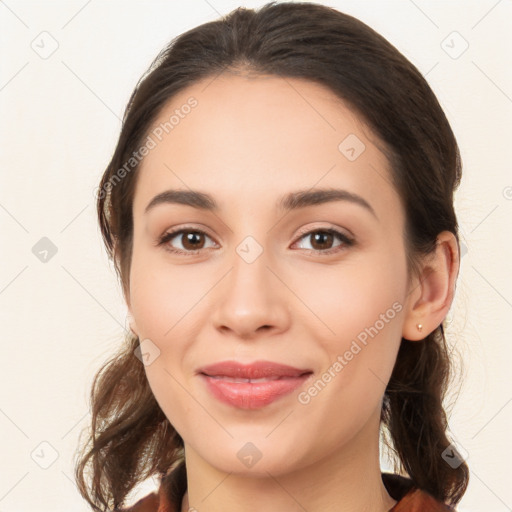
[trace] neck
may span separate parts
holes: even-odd
[[[197,510],[207,512],[258,512],[262,510],[269,512],[300,512],[318,510],[325,512],[387,512],[397,503],[388,493],[382,481],[379,457],[378,431],[379,423],[374,418],[357,436],[328,456],[311,464],[289,472],[273,474],[269,471],[260,472],[258,476],[221,471],[206,462],[189,445],[185,444],[185,458],[187,470],[187,492],[183,499],[181,511]]]

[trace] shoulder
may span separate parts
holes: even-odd
[[[388,473],[382,473],[383,482],[388,492],[397,502],[393,508],[388,512],[456,512],[456,510],[448,505],[436,499],[428,493],[416,487],[411,479],[396,474]]]
[[[429,494],[419,489],[414,489],[405,495],[389,512],[456,512],[455,509],[446,504],[439,501]]]

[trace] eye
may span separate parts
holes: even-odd
[[[331,228],[327,228],[323,229],[318,229],[309,231],[303,234],[299,240],[310,238],[312,247],[311,249],[306,248],[306,250],[322,254],[329,254],[341,251],[345,248],[354,245],[354,239],[335,229]],[[342,242],[333,247],[333,241],[337,238]]]
[[[203,231],[190,228],[183,228],[181,229],[166,233],[159,239],[158,246],[165,245],[165,249],[171,252],[181,254],[197,254],[200,250],[204,248],[204,238],[211,238]],[[170,242],[175,238],[181,241],[182,248],[172,248]]]
[[[188,228],[183,228],[166,233],[158,239],[157,246],[163,246],[171,253],[192,255],[197,254],[203,249],[212,247],[205,247],[205,238],[212,240],[204,231],[198,229]],[[330,254],[341,251],[355,244],[355,240],[343,233],[333,228],[325,228],[313,230],[303,233],[299,240],[310,238],[312,237],[312,249],[305,248],[305,250],[322,255]],[[172,247],[171,243],[173,239],[180,240],[181,248]],[[337,245],[332,245],[336,238],[341,242]]]

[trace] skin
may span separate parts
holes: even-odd
[[[402,338],[421,340],[441,323],[451,303],[458,269],[457,243],[452,233],[440,233],[436,252],[423,260],[418,275],[408,275],[404,234],[405,215],[399,195],[392,185],[388,161],[378,148],[379,140],[341,100],[321,85],[299,79],[227,74],[197,83],[173,97],[154,124],[155,128],[193,95],[199,104],[143,158],[133,203],[134,235],[128,304],[133,333],[157,346],[161,354],[145,368],[149,384],[162,410],[185,441],[188,487],[181,509],[213,512],[248,511],[387,511],[396,503],[382,484],[379,461],[379,422],[382,399]],[[220,402],[211,395],[195,371],[204,365],[232,359],[245,363],[263,359],[314,370],[313,376],[299,389],[258,410],[243,410]],[[375,213],[351,201],[334,201],[287,212],[276,209],[275,202],[288,192],[331,187],[345,189],[367,200]],[[400,309],[307,405],[297,399],[345,352],[364,329],[374,325],[395,303]],[[180,204],[161,204],[143,213],[152,198],[167,189],[196,190],[213,195],[220,208],[215,213]],[[174,254],[157,245],[159,237],[177,227],[206,231],[194,242],[199,254]],[[348,134],[355,134],[367,147],[355,161],[349,161],[337,147]],[[322,243],[298,230],[319,231],[332,227],[355,238],[353,246],[335,237]],[[237,252],[237,246],[250,235],[263,252],[250,265]],[[249,441],[261,452],[261,459],[251,467],[245,467],[236,454]],[[193,251],[182,234],[165,243],[168,247]]]

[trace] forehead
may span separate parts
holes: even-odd
[[[148,132],[154,146],[144,158],[140,167],[134,206],[140,212],[154,195],[167,188],[184,188],[203,189],[219,197],[222,206],[222,196],[265,197],[278,196],[292,189],[342,186],[354,192],[366,191],[366,195],[381,196],[381,200],[397,200],[390,177],[387,159],[379,148],[382,144],[360,117],[329,89],[322,85],[308,80],[262,75],[252,76],[224,74],[204,79],[181,91],[166,104]]]

